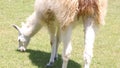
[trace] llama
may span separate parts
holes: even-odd
[[[63,49],[62,57],[63,61],[62,68],[67,68],[68,60],[69,60],[72,49],[71,42],[71,38],[72,30],[74,22],[79,20],[80,17],[82,17],[83,22],[84,26],[84,30],[85,34],[84,39],[85,37],[84,44],[85,42],[84,59],[85,63],[84,64],[84,68],[89,68],[90,66],[91,61],[93,56],[93,46],[95,38],[96,33],[99,28],[100,23],[101,24],[104,24],[104,19],[106,14],[107,4],[107,0],[36,0],[35,3],[34,11],[31,16],[28,17],[25,24],[23,24],[21,28],[16,25],[13,25],[14,29],[15,27],[19,33],[18,39],[19,43],[19,48],[17,48],[21,51],[25,51],[30,40],[43,26],[47,26],[49,32],[51,44],[52,51],[51,52],[51,56],[48,64],[47,65],[47,66],[51,66],[54,62],[57,55],[58,44],[62,41],[64,46]]]

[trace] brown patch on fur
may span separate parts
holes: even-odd
[[[49,23],[50,21],[54,21],[55,20],[55,16],[53,12],[52,13],[51,9],[48,9],[43,17],[45,22]]]
[[[79,15],[87,15],[85,14],[89,15],[92,15],[100,9],[99,8],[98,0],[79,0],[79,6],[78,7],[79,11]],[[96,9],[97,11],[95,11]]]
[[[78,16],[82,16],[80,15],[85,16],[87,15],[88,17],[89,15],[95,17],[93,18],[98,18],[96,19],[98,22],[99,12],[100,12],[99,9],[99,1],[97,0],[79,0],[79,6],[78,7],[79,11]]]
[[[65,28],[67,27],[72,23],[73,23],[75,17],[77,12],[78,6],[78,0],[59,0],[59,2],[61,6],[58,12],[60,11],[60,12],[57,17],[61,24],[60,23],[61,26],[62,31],[63,30],[67,29]]]
[[[104,19],[106,14],[107,6],[107,0],[78,0],[77,2],[73,2],[72,4],[71,0],[66,0],[69,2],[62,2],[65,3],[67,6],[64,7],[68,8],[68,11],[66,11],[65,15],[61,18],[65,20],[61,20],[65,23],[61,24],[64,26],[62,26],[63,30],[69,25],[74,22],[74,18],[72,17],[76,17],[74,15],[75,12],[75,15],[77,10],[77,14],[78,20],[80,16],[84,17],[85,15],[87,17],[88,16],[93,18],[95,22],[95,23],[104,25],[105,24]]]
[[[106,7],[107,3],[107,0],[79,0],[79,4],[78,8],[79,10],[78,17],[81,16],[89,16],[89,15],[93,17],[97,23],[98,22],[99,24],[103,24],[104,20],[104,17],[106,13],[106,11],[107,5]],[[103,13],[102,11],[103,9]],[[103,6],[103,4],[104,4],[104,5]],[[104,10],[104,8],[105,8],[105,9]]]

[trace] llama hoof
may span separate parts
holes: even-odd
[[[53,62],[51,62],[47,64],[46,67],[47,68],[52,67],[53,66]]]

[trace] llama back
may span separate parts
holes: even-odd
[[[36,0],[35,7],[35,11],[39,12],[38,16],[39,15],[45,15],[42,17],[46,18],[46,17],[44,17],[48,15],[44,14],[45,13],[48,11],[52,11],[50,13],[54,14],[51,16],[55,16],[55,20],[56,18],[57,20],[61,26],[63,28],[67,27],[69,25],[74,22],[75,16],[81,17],[79,16],[92,16],[94,18],[95,22],[97,22],[99,24],[105,24],[104,22],[104,18],[106,14],[107,2],[107,0],[46,0],[48,1],[44,0]],[[43,20],[49,20],[48,17],[47,17],[48,18]],[[43,14],[40,14],[41,13]]]

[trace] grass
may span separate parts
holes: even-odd
[[[0,68],[45,68],[46,63],[49,61],[50,51],[51,49],[49,43],[49,35],[47,34],[47,30],[44,28],[35,35],[32,39],[28,47],[28,49],[25,53],[17,51],[18,44],[17,41],[17,32],[11,25],[15,23],[16,24],[20,26],[21,25],[20,22],[25,21],[26,17],[28,17],[33,11],[33,6],[34,0],[0,0]],[[99,30],[99,34],[97,35],[94,49],[94,56],[92,60],[91,68],[119,68],[120,66],[120,58],[119,60],[120,54],[120,29],[119,31],[120,23],[120,16],[119,18],[120,12],[120,5],[119,0],[109,0],[108,12],[106,18],[106,25],[100,28],[102,29]],[[68,68],[83,68],[83,55],[84,45],[83,40],[84,42],[83,35],[83,26],[81,25],[79,26],[77,26],[73,31],[72,39],[73,43],[72,42],[73,48],[72,55],[70,59],[70,61],[68,65]],[[61,68],[62,62],[61,57],[62,47],[63,49],[62,45],[60,45],[59,50],[59,56],[58,60],[53,67],[54,68]],[[80,29],[79,31],[76,29]],[[44,35],[43,33],[44,31]]]

